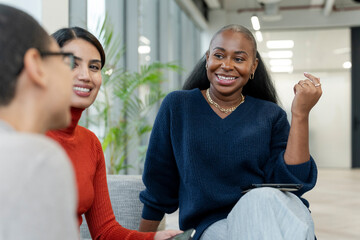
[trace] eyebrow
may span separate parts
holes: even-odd
[[[233,53],[238,54],[244,54],[248,55],[247,52],[243,51],[236,51]],[[223,48],[219,47],[216,47],[212,49],[215,50],[217,49],[223,51],[227,51]]]
[[[101,60],[95,59],[93,59],[88,62],[93,63],[100,63],[101,65]],[[83,61],[83,59],[77,56],[74,56],[75,60],[82,61]]]

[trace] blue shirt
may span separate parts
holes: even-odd
[[[285,113],[279,106],[274,103],[246,96],[245,102],[223,120],[212,109],[203,96],[199,89],[183,91],[176,91],[169,94],[164,100],[157,115],[151,135],[144,168],[143,179],[146,189],[140,193],[140,199],[144,204],[142,218],[149,220],[161,220],[165,213],[171,213],[179,209],[179,223],[182,230],[193,228],[197,230],[194,239],[198,239],[202,233],[208,226],[217,221],[226,218],[231,210],[242,196],[242,191],[254,183],[300,183],[304,185],[300,191],[294,193],[299,196],[313,188],[316,182],[317,174],[316,164],[312,158],[300,165],[287,165],[283,157],[286,147],[290,127]],[[307,200],[302,199],[304,203],[308,206]]]

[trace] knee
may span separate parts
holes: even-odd
[[[245,194],[242,198],[242,200],[247,201],[256,202],[260,202],[269,203],[273,201],[278,201],[279,197],[280,196],[284,194],[283,192],[277,189],[268,187],[264,187],[260,188],[257,188],[252,190]]]
[[[264,209],[268,210],[273,208],[279,205],[279,199],[277,195],[284,194],[279,190],[274,188],[264,187],[262,188],[257,188],[253,189],[240,198],[240,199],[229,214],[229,217],[236,216],[254,216],[253,213],[258,212],[265,213]]]

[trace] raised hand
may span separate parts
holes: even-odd
[[[318,101],[322,94],[320,79],[308,73],[304,73],[304,76],[308,79],[301,80],[294,86],[294,90],[295,96],[293,101],[291,110],[293,117],[308,117],[310,111]]]

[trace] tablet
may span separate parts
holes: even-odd
[[[241,193],[245,193],[255,188],[266,187],[270,187],[278,189],[282,191],[296,191],[300,190],[303,186],[302,184],[292,184],[286,183],[288,184],[274,183],[265,183],[261,184],[250,184],[252,185]]]

